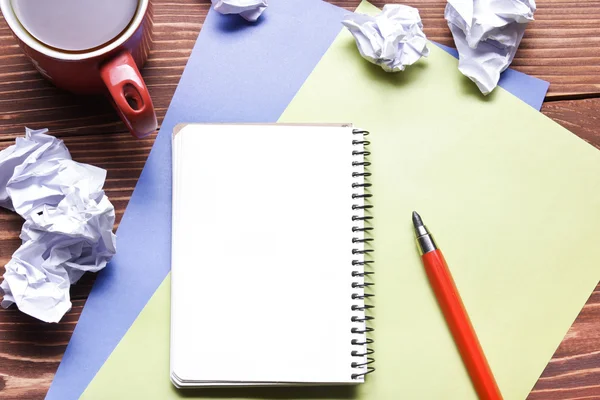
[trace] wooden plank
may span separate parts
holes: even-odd
[[[600,110],[600,98],[587,99],[570,101],[556,101],[544,103],[541,111],[546,115],[589,143],[600,149],[600,115],[598,111]]]
[[[107,168],[108,176],[105,188],[117,210],[117,223],[122,216],[156,135],[143,140],[135,140],[129,136],[104,98],[72,96],[53,87],[40,77],[14,43],[4,22],[0,17],[0,150],[13,143],[15,136],[22,136],[24,126],[35,128],[48,127],[56,135],[64,139],[75,160]],[[545,0],[539,3],[535,22],[531,24],[515,62],[516,69],[529,68],[528,73],[548,78],[552,83],[550,98],[572,95],[583,96],[599,92],[600,74],[593,76],[600,63],[600,45],[594,49],[583,46],[596,43],[600,38],[600,0],[576,2]],[[17,309],[0,310],[0,399],[43,399],[71,335],[95,276],[89,273],[70,291],[74,306],[61,323],[51,325],[42,323],[21,313]],[[551,399],[600,398],[600,285],[588,301],[530,395],[531,399]],[[168,2],[155,0],[155,24],[154,47],[143,74],[150,89],[160,120],[163,118],[209,6],[208,0],[172,0]],[[545,103],[542,112],[600,149],[600,129],[597,112],[600,107],[600,98],[574,101],[557,101]],[[429,38],[450,45],[451,39],[443,18],[444,1],[436,0],[412,0],[407,3],[420,8]],[[20,243],[18,236],[23,221],[16,215],[0,208],[0,265],[4,266]],[[337,4],[353,10],[358,0],[338,0]],[[384,2],[374,2],[381,7]]]

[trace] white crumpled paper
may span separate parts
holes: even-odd
[[[429,52],[427,46],[427,39],[423,31],[423,27],[419,13],[417,9],[409,6],[395,4],[384,6],[382,12],[375,17],[367,15],[354,13],[346,17],[342,23],[351,33],[354,37],[359,51],[362,57],[374,64],[381,66],[387,72],[403,71],[406,66],[413,64],[423,56],[427,56]]]
[[[215,10],[222,14],[238,14],[248,21],[252,22],[256,21],[267,7],[267,0],[211,0]]]
[[[69,152],[61,140],[45,134],[47,130],[27,130],[25,138],[17,138],[16,144],[0,151],[0,206],[15,211],[25,219],[20,236],[22,244],[5,267],[4,281],[0,285],[0,294],[5,295],[1,305],[5,308],[15,303],[21,311],[45,322],[58,322],[71,307],[69,288],[87,271],[96,272],[104,267],[115,253],[116,238],[112,231],[115,218],[114,208],[102,190],[106,174],[106,170],[73,161]]]
[[[523,36],[527,23],[532,20],[536,7],[534,0],[448,0],[445,11],[445,16],[454,39],[459,55],[459,71],[476,83],[481,92],[485,95],[489,94],[497,85],[500,78],[500,73],[508,68],[514,57]]]

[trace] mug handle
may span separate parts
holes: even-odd
[[[152,101],[146,86],[136,65],[131,55],[128,51],[123,51],[104,64],[100,66],[100,75],[112,98],[113,104],[121,118],[133,136],[137,138],[141,138],[150,134],[157,129],[157,120]]]

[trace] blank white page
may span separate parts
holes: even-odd
[[[255,383],[355,383],[363,380],[350,377],[357,372],[350,364],[362,360],[350,355],[357,347],[350,344],[358,335],[351,333],[352,304],[354,260],[360,256],[352,254],[354,233],[353,188],[353,135],[351,126],[329,126],[190,124],[183,127],[173,138],[173,161],[174,165],[171,315],[171,372],[181,380],[219,384],[240,382]]]

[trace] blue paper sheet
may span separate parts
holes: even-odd
[[[253,25],[236,16],[223,16],[211,10],[208,15],[174,96],[160,131],[118,229],[118,252],[108,267],[100,272],[46,398],[50,400],[78,399],[170,270],[171,192],[171,129],[180,122],[275,122],[287,106],[339,32],[342,20],[347,11],[319,0],[272,0],[269,7],[258,22]],[[503,77],[500,84],[539,110],[548,86],[546,82],[513,71]]]

